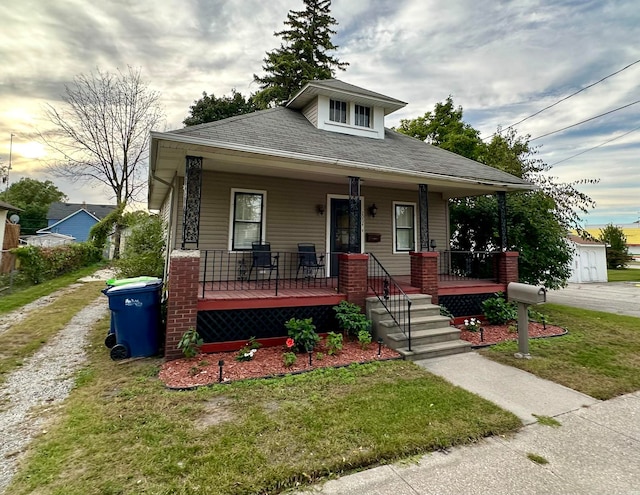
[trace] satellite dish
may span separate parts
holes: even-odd
[[[12,214],[9,219],[13,224],[17,224],[19,222],[20,218],[17,214]]]

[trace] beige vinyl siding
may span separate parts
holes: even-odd
[[[303,115],[316,127],[318,127],[318,99],[316,98],[302,110]]]

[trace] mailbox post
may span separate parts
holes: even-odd
[[[508,300],[517,302],[518,306],[518,351],[515,355],[516,358],[530,359],[528,336],[528,306],[532,304],[538,304],[546,302],[546,288],[527,284],[512,282],[507,285]]]

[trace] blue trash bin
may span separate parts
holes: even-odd
[[[112,359],[117,360],[133,357],[149,357],[159,353],[159,340],[160,306],[162,281],[150,281],[133,283],[109,288],[105,292],[109,300],[109,305],[112,315],[112,320],[115,330],[116,344],[111,348],[110,355]]]

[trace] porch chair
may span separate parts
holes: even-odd
[[[298,280],[300,272],[302,269],[303,278],[317,278],[320,271],[324,273],[325,267],[324,258],[324,254],[317,256],[315,248],[315,244],[309,243],[298,243],[298,250],[299,262],[296,274],[296,280]]]
[[[255,279],[257,284],[258,276],[260,270],[269,271],[268,281],[270,282],[273,270],[276,270],[276,277],[278,274],[278,267],[279,255],[271,255],[270,243],[262,243],[258,241],[254,241],[252,244],[251,264],[247,280],[251,282],[251,275],[254,269],[256,270],[256,275]]]

